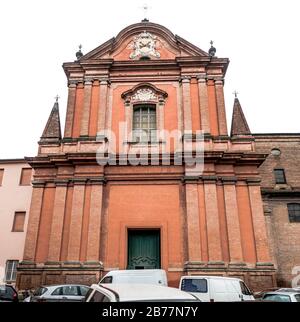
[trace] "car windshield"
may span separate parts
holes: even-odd
[[[44,294],[47,290],[48,289],[44,287],[40,287],[36,289],[34,293],[34,296],[40,296]]]
[[[267,301],[284,302],[291,302],[290,296],[289,295],[277,294],[266,294],[263,298],[263,300]]]

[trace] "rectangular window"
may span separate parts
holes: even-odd
[[[32,169],[30,168],[22,168],[20,180],[20,185],[30,185],[31,181]]]
[[[205,279],[199,279],[187,278],[182,279],[181,290],[188,292],[207,293],[208,289],[207,284],[207,280]]]
[[[24,224],[25,220],[26,212],[15,212],[13,225],[12,232],[23,232],[24,230]]]
[[[133,140],[140,142],[150,142],[156,140],[156,132],[157,128],[156,123],[156,111],[155,106],[149,105],[140,105],[134,107],[133,116]]]
[[[0,187],[2,184],[4,174],[4,170],[2,167],[0,170]]]
[[[292,222],[300,222],[300,203],[291,203],[287,205],[288,209],[289,221]]]
[[[8,260],[6,263],[5,278],[6,282],[12,282],[16,280],[17,266],[19,261],[17,260]]]
[[[284,169],[274,169],[274,173],[275,179],[276,184],[286,184],[286,180],[285,173]]]

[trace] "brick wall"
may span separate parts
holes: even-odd
[[[293,135],[289,134],[283,135],[255,135],[256,139],[256,151],[269,154],[265,162],[261,165],[259,169],[262,179],[262,191],[271,255],[273,257],[278,269],[277,280],[279,286],[291,286],[292,279],[296,276],[292,271],[296,266],[300,266],[300,223],[291,223],[289,220],[287,204],[291,202],[300,203],[300,134]],[[282,168],[285,170],[287,185],[276,185],[273,172],[273,168]],[[272,155],[271,150],[275,148],[279,149],[281,153],[277,156]]]

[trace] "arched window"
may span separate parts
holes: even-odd
[[[157,128],[156,115],[156,106],[151,104],[140,104],[134,106],[133,113],[133,137],[134,141],[141,142],[152,142],[156,140],[156,132]]]
[[[287,205],[288,209],[289,221],[292,222],[300,222],[300,203],[290,203]]]

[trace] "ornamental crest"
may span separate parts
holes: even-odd
[[[152,56],[158,58],[160,57],[160,53],[156,51],[156,41],[157,37],[153,35],[148,32],[144,31],[133,39],[134,42],[133,47],[134,51],[130,54],[130,58],[133,59],[137,57],[147,57]]]
[[[149,88],[144,88],[137,90],[135,94],[132,97],[133,100],[138,101],[146,101],[157,100],[157,95]]]

